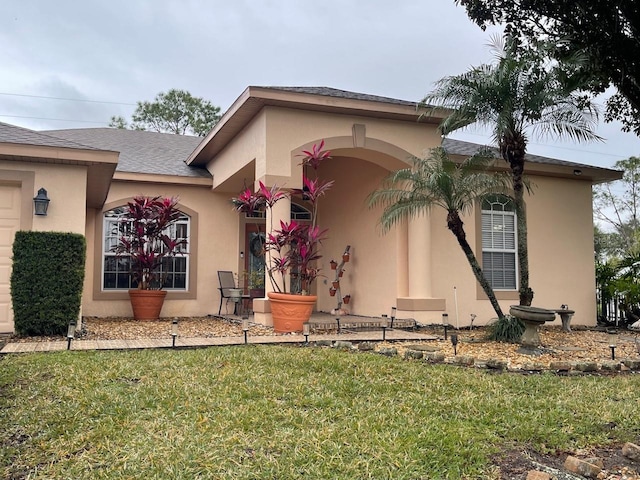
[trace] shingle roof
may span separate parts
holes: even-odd
[[[85,145],[44,133],[0,122],[0,142],[18,144],[39,146],[58,147],[89,150],[97,150],[98,148]]]
[[[417,103],[415,102],[374,95],[365,94],[337,89],[328,87],[295,87],[273,86],[262,86],[261,88],[298,93],[316,95],[335,97],[339,98],[359,100],[417,107]]]
[[[500,156],[498,148],[487,145],[482,145],[448,138],[444,138],[442,145],[443,147],[448,153],[456,155],[471,156],[477,153],[482,148],[489,148],[498,156]],[[555,165],[576,168],[584,168],[599,169],[612,171],[609,169],[573,162],[526,153],[525,160],[532,163]]]
[[[140,173],[205,178],[211,178],[210,173],[204,168],[186,166],[185,161],[191,153],[201,141],[202,137],[169,134],[145,131],[108,128],[90,128],[86,129],[51,130],[44,133],[70,141],[91,145],[96,148],[121,152],[116,172]]]

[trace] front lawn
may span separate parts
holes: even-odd
[[[5,356],[0,361],[0,478],[59,479],[201,478],[256,479],[327,478],[344,479],[494,478],[490,456],[512,448],[533,449],[541,452],[564,451],[638,440],[640,420],[637,398],[640,385],[639,375],[560,377],[552,375],[491,374],[486,371],[391,358],[369,353],[349,353],[329,349],[270,346],[252,346],[183,350],[155,350],[116,352],[68,352]]]

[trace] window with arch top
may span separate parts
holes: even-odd
[[[506,195],[496,194],[484,197],[481,204],[482,267],[485,275],[494,290],[517,290],[517,248],[516,215],[513,200]]]
[[[114,250],[125,231],[125,226],[124,211],[127,206],[123,205],[107,211],[103,214],[102,291],[126,290],[137,287],[136,282],[130,277],[130,260],[126,255],[117,256]],[[163,280],[163,289],[178,291],[189,291],[189,274],[191,223],[191,217],[183,213],[179,220],[168,228],[172,231],[167,233],[172,237],[188,240],[186,246],[182,247],[180,254],[169,258],[165,258],[161,268],[161,276]]]

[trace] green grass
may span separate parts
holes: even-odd
[[[501,374],[390,358],[372,354],[354,354],[328,349],[262,346],[182,350],[155,350],[120,352],[69,352],[5,356],[0,363],[0,478],[59,479],[192,479],[196,478],[261,479],[360,479],[491,478],[491,455],[510,448],[533,448],[544,453],[638,440],[640,413],[636,407],[639,375],[566,377]]]

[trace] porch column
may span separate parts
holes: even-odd
[[[269,238],[269,234],[276,230],[280,230],[280,222],[290,222],[291,216],[291,201],[289,197],[285,197],[277,202],[272,209],[267,209],[266,220],[266,229],[267,239]],[[275,290],[271,282],[268,272],[267,271],[265,281],[265,292],[272,292]],[[267,252],[266,265],[267,270],[273,266],[269,252]],[[280,281],[282,280],[276,277],[276,280]]]
[[[409,289],[408,294],[410,298],[430,298],[432,293],[431,268],[432,270],[431,259],[432,250],[431,239],[430,215],[427,213],[409,220],[408,227],[408,267]]]

